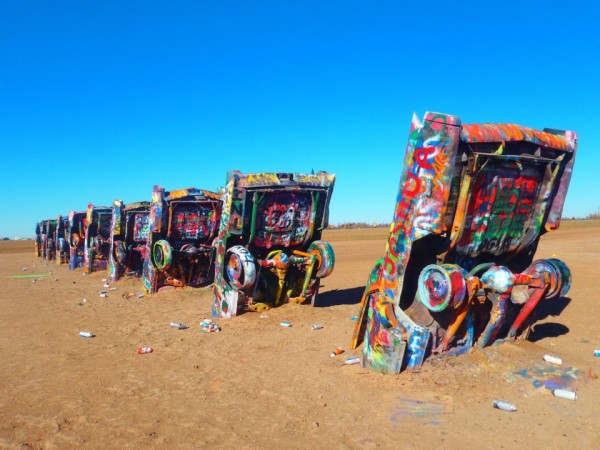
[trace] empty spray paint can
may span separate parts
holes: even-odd
[[[311,329],[314,330],[318,330],[323,328],[323,325],[321,324],[316,324],[312,325]]]
[[[282,321],[281,323],[280,321],[280,326],[285,327],[290,327],[292,326],[291,323],[290,323],[286,321]]]
[[[349,365],[358,364],[360,361],[360,357],[358,356],[354,357],[351,357],[346,359],[344,362],[345,365]]]
[[[507,402],[497,400],[493,400],[493,407],[504,411],[512,412],[516,412],[517,410],[516,406],[514,404]]]
[[[594,350],[593,355],[596,357],[600,357],[600,349],[596,350]]]
[[[334,357],[340,355],[340,354],[344,353],[344,349],[340,348],[342,347],[337,347],[330,355],[330,357]]]
[[[86,331],[82,331],[78,334],[82,337],[86,338],[90,338],[94,337],[93,333]]]
[[[187,329],[188,327],[187,325],[180,323],[175,322],[171,322],[170,325],[170,326],[181,330],[182,329]]]
[[[341,347],[339,347],[332,351],[330,356],[333,358],[334,358],[338,355],[342,355],[340,354],[344,353],[344,349]]]
[[[557,397],[566,399],[571,400],[576,400],[577,396],[575,392],[569,390],[561,389],[555,389],[551,392]]]
[[[139,354],[143,354],[152,353],[153,351],[153,347],[149,347],[151,346],[147,347],[140,347],[137,349],[137,353]]]
[[[562,359],[554,356],[548,355],[547,354],[543,356],[543,358],[545,361],[555,365],[562,365]]]

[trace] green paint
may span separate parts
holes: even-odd
[[[19,279],[24,278],[36,278],[48,276],[48,274],[27,274],[25,275],[11,275],[7,277],[10,278]]]

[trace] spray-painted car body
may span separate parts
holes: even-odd
[[[48,261],[53,260],[56,254],[55,239],[55,235],[57,223],[56,219],[48,219],[40,222],[36,228],[36,244],[39,239],[38,250],[39,256]]]
[[[107,270],[110,251],[110,236],[112,213],[112,208],[103,206],[99,207],[89,203],[86,214],[84,248],[84,273],[89,273],[97,271]]]
[[[110,245],[109,264],[111,281],[115,282],[124,275],[130,275],[141,276],[146,252],[146,243],[149,231],[149,224],[150,202],[140,202],[124,204],[122,200],[115,200],[113,203],[110,238]]]
[[[70,252],[69,243],[67,237],[69,224],[69,220],[68,216],[62,215],[58,215],[56,227],[55,232],[55,257],[57,265],[65,264],[69,264]]]
[[[87,221],[87,211],[70,211],[68,220],[68,224],[65,237],[69,246],[69,269],[74,270],[79,267],[83,267],[84,263],[85,233]]]
[[[326,242],[321,240],[322,230],[328,226],[328,210],[336,176],[322,171],[317,174],[273,173],[244,174],[238,171],[233,171],[228,174],[223,213],[217,243],[217,262],[215,268],[215,280],[213,308],[213,317],[232,317],[246,310],[260,310],[290,301],[299,303],[309,300],[313,303],[318,292],[320,279],[330,274],[334,265],[333,248]]]
[[[142,278],[144,287],[151,295],[166,286],[180,287],[185,286],[196,287],[211,284],[213,279],[215,252],[213,244],[216,237],[222,210],[222,198],[220,194],[195,188],[189,188],[167,191],[162,186],[154,186],[150,207],[149,228]]]
[[[36,222],[35,229],[35,242],[34,240],[35,245],[34,249],[36,258],[37,257],[41,257],[42,255],[42,221],[38,222]]]
[[[539,131],[516,125],[461,125],[460,117],[427,112],[422,123],[414,116],[408,142],[393,221],[384,257],[375,264],[362,299],[360,315],[354,331],[351,347],[356,348],[364,339],[363,364],[377,371],[396,373],[406,368],[415,370],[431,354],[448,355],[464,353],[473,346],[484,347],[498,340],[526,337],[535,318],[535,310],[539,302],[566,295],[571,283],[570,271],[562,261],[555,259],[533,261],[540,236],[558,228],[575,158],[577,139],[575,132],[552,130]]]

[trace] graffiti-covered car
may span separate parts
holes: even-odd
[[[362,298],[359,319],[356,324],[351,345],[354,349],[362,343],[363,364],[376,371],[396,373],[404,369],[416,369],[431,355],[447,356],[464,353],[474,346],[481,348],[503,339],[526,338],[535,317],[536,308],[542,299],[546,301],[567,295],[571,282],[571,274],[565,263],[557,259],[534,259],[540,236],[558,228],[575,158],[577,139],[575,132],[546,129],[541,131],[517,125],[493,124],[462,124],[458,116],[427,112],[422,122],[414,115],[407,146],[391,231],[384,256],[374,266]]]
[[[146,242],[149,231],[149,224],[150,202],[147,201],[125,204],[120,199],[113,202],[110,238],[110,245],[109,264],[111,281],[115,282],[125,275],[141,276],[146,252]]]
[[[222,199],[220,194],[195,188],[189,188],[167,191],[162,186],[155,186],[153,190],[150,209],[149,228],[142,278],[145,290],[152,294],[166,286],[182,287],[186,286],[197,287],[212,283],[214,275],[215,250],[213,246],[217,233],[222,210]]]
[[[65,237],[69,247],[69,269],[74,270],[79,267],[83,267],[84,261],[84,244],[85,236],[87,211],[70,211],[68,222],[68,226]]]
[[[54,219],[48,219],[40,222],[39,227],[40,235],[39,233],[40,247],[40,256],[47,261],[53,260],[56,254],[55,241],[55,236],[57,221]]]
[[[67,238],[67,232],[69,225],[69,220],[68,216],[62,215],[58,215],[57,220],[55,232],[55,256],[57,265],[65,264],[69,263],[70,252],[69,245]]]
[[[286,173],[268,173],[244,174],[238,171],[233,171],[228,174],[223,213],[217,243],[217,261],[215,269],[214,299],[212,312],[214,317],[232,317],[246,310],[261,310],[284,303],[310,301],[313,305],[319,289],[320,279],[330,275],[334,266],[334,254],[331,245],[321,239],[322,231],[328,226],[328,211],[336,175],[325,172],[314,174]]]
[[[38,222],[36,222],[35,229],[35,239],[34,243],[35,245],[34,249],[36,258],[37,257],[41,257],[42,255],[42,221]]]
[[[99,207],[89,203],[86,213],[84,248],[84,273],[89,273],[108,269],[108,260],[110,252],[110,234],[112,214],[112,208],[103,206]]]

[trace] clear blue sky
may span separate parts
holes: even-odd
[[[598,2],[387,2],[343,1],[262,2],[200,1],[39,1],[3,0],[0,4],[0,146],[2,163],[0,217],[0,237],[33,236],[35,222],[94,204],[109,206],[116,197],[127,202],[149,200],[154,183],[168,190],[191,186],[214,190],[224,185],[227,170],[305,172],[324,170],[338,174],[329,217],[334,224],[352,221],[391,222],[412,112],[421,117],[427,110],[459,115],[464,123],[515,123],[529,127],[571,129],[579,133],[579,150],[564,215],[583,217],[600,209],[599,155],[600,101],[600,7]]]

